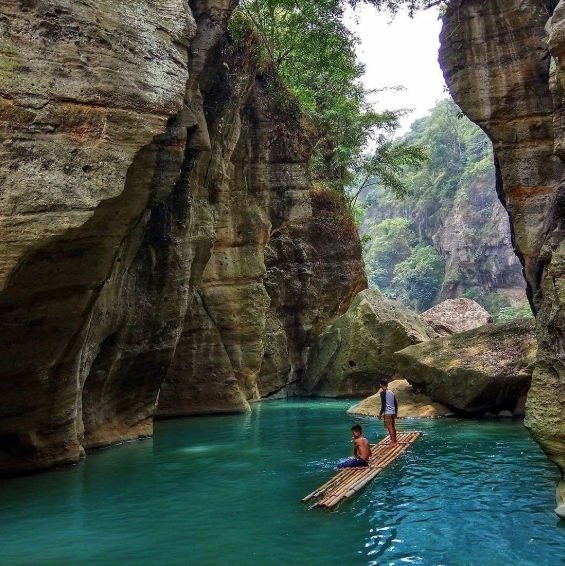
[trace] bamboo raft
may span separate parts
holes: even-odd
[[[404,433],[397,433],[397,445],[391,446],[388,436],[377,444],[372,446],[372,456],[367,467],[359,468],[346,468],[341,470],[327,482],[301,500],[302,504],[315,501],[313,507],[319,507],[327,509],[333,508],[344,500],[349,498],[358,492],[405,451],[421,436],[421,432],[408,432]]]

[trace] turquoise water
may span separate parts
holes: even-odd
[[[518,422],[402,421],[399,429],[423,429],[425,436],[355,499],[330,512],[308,509],[297,501],[328,478],[336,461],[350,452],[350,424],[355,420],[362,422],[371,441],[384,436],[381,423],[372,419],[353,419],[343,413],[348,404],[340,401],[271,402],[255,407],[251,415],[195,418],[157,423],[154,439],[130,444],[92,455],[81,466],[0,483],[0,565],[134,564],[224,565],[402,565],[565,565],[565,527],[552,512],[556,472]]]

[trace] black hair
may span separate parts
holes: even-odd
[[[388,381],[384,380],[381,380],[380,383],[381,386],[388,386]]]
[[[362,429],[361,425],[357,424],[353,425],[351,430],[354,431],[359,431],[357,432],[362,433]]]

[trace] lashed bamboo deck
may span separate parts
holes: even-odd
[[[346,468],[341,470],[327,482],[301,500],[302,503],[315,501],[313,507],[319,507],[330,509],[336,506],[342,501],[349,498],[359,491],[385,468],[404,452],[420,437],[421,432],[397,433],[397,445],[391,446],[388,436],[377,444],[372,446],[372,455],[368,467],[358,468]]]

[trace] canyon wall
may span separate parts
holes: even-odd
[[[346,309],[352,296],[365,285],[359,242],[346,225],[332,226],[337,246],[317,229],[343,205],[323,201],[310,187],[307,164],[315,135],[299,114],[280,106],[275,76],[256,74],[252,36],[236,46],[224,34],[235,0],[178,0],[117,2],[9,0],[0,5],[0,343],[0,475],[19,473],[77,461],[86,449],[151,435],[156,407],[162,416],[248,410],[250,401],[277,394],[300,376],[314,332]]]
[[[565,344],[562,339],[565,320],[565,296],[563,290],[565,270],[565,192],[562,184],[564,168],[563,82],[562,57],[565,52],[565,2],[538,0],[453,0],[448,8],[442,33],[440,59],[449,88],[456,102],[467,115],[484,129],[494,145],[498,194],[510,217],[513,246],[522,263],[531,304],[536,313],[539,351],[527,405],[527,425],[548,456],[560,467],[562,478],[557,491],[558,513],[565,517],[565,369]]]
[[[434,244],[446,261],[446,272],[441,294],[441,299],[458,298],[468,289],[479,289],[486,292],[497,293],[507,298],[512,305],[519,305],[525,302],[525,286],[519,263],[512,249],[509,224],[507,215],[497,199],[494,189],[494,175],[489,173],[479,175],[463,190],[458,191],[454,198],[453,205],[445,220],[432,236]]]

